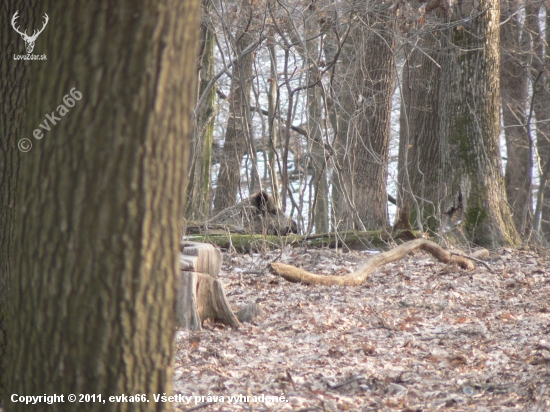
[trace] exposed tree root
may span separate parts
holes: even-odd
[[[445,263],[458,264],[461,268],[471,270],[475,267],[471,260],[468,257],[454,254],[442,248],[434,242],[424,239],[418,239],[405,243],[391,250],[379,254],[369,258],[363,266],[353,273],[343,276],[326,276],[313,274],[290,265],[276,262],[271,264],[273,271],[285,279],[291,282],[299,282],[308,284],[325,285],[336,285],[355,286],[363,284],[371,273],[379,267],[392,262],[399,260],[410,253],[420,249],[430,253],[432,256]]]

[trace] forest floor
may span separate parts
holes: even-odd
[[[513,411],[550,411],[550,250],[493,250],[487,261],[493,272],[478,263],[475,271],[467,271],[438,262],[428,254],[420,252],[380,268],[361,287],[317,286],[290,283],[266,270],[272,260],[288,263],[318,274],[344,274],[357,268],[370,254],[363,252],[340,253],[325,249],[289,249],[245,255],[225,253],[221,277],[229,300],[235,311],[249,302],[259,302],[265,315],[237,330],[216,324],[207,324],[201,332],[177,331],[173,393],[188,397],[189,402],[173,403],[174,411],[202,410],[207,411]]]

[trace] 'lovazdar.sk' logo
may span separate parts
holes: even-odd
[[[44,13],[45,20],[41,29],[39,30],[34,30],[31,36],[27,35],[27,30],[21,32],[17,26],[16,28],[16,21],[18,17],[18,12],[17,10],[13,17],[11,22],[14,30],[19,34],[20,34],[25,43],[26,50],[28,55],[30,55],[34,48],[35,42],[40,33],[44,30],[49,20],[48,14]]]

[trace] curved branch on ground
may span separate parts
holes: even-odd
[[[468,257],[454,254],[449,251],[445,250],[435,243],[425,239],[417,239],[405,243],[391,250],[379,254],[369,258],[363,266],[353,273],[343,276],[327,276],[314,274],[290,265],[278,262],[271,263],[271,267],[273,271],[285,279],[291,282],[329,286],[333,285],[352,286],[357,286],[362,284],[367,280],[368,276],[378,268],[384,265],[401,259],[410,253],[419,250],[423,250],[429,253],[441,262],[459,265],[462,269],[472,270],[476,267]]]

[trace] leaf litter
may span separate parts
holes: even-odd
[[[318,274],[344,275],[354,270],[369,257],[365,252],[340,253],[334,250],[286,248],[282,250],[242,255],[226,253],[220,275],[229,301],[235,312],[250,302],[260,303],[264,315],[236,329],[208,322],[200,332],[177,329],[173,393],[185,396],[198,396],[192,401],[172,404],[174,410],[255,411],[546,411],[550,404],[550,281],[550,252],[544,249],[519,250],[507,249],[494,250],[487,261],[492,271],[479,264],[471,272],[436,261],[422,251],[380,268],[360,287],[316,286],[290,283],[268,271],[269,263],[278,260]]]

